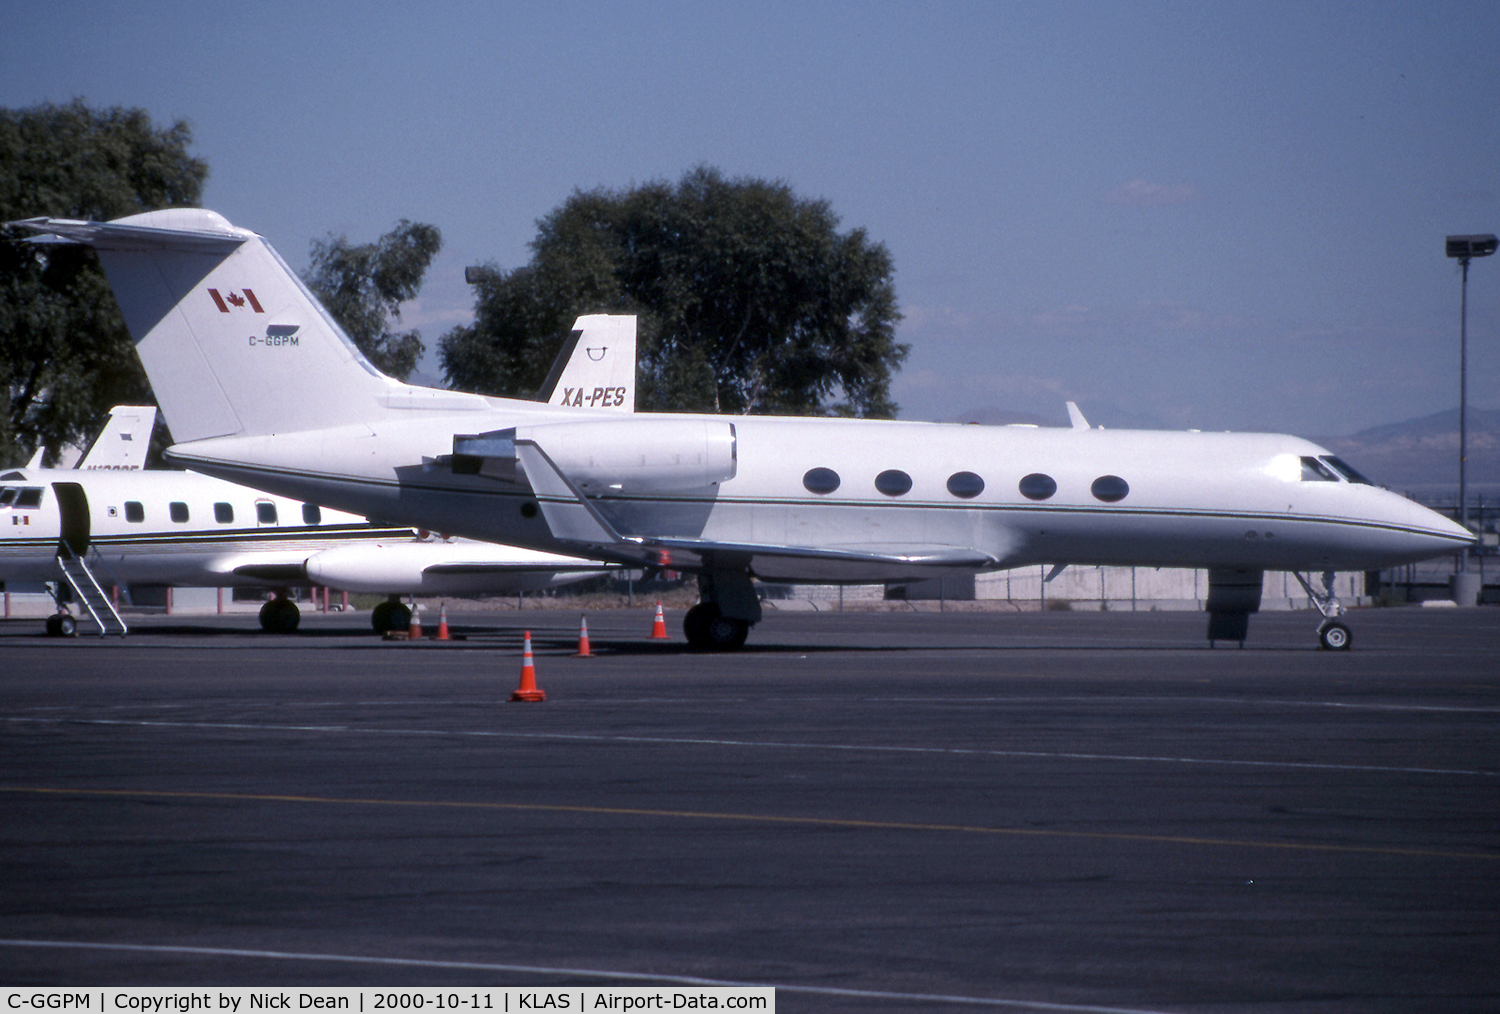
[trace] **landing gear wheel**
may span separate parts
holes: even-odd
[[[71,615],[66,613],[57,613],[47,617],[45,624],[46,636],[59,637],[71,637],[76,635],[77,620]]]
[[[1339,651],[1346,651],[1350,649],[1352,637],[1350,629],[1342,623],[1335,621],[1328,621],[1319,626],[1318,632],[1320,645],[1324,650]]]
[[[269,633],[293,633],[300,625],[300,611],[294,602],[278,596],[264,603],[259,612],[259,621],[263,630]]]
[[[717,615],[717,607],[707,603],[700,603],[688,609],[683,619],[683,628],[685,636],[690,646],[696,649],[704,650],[709,647],[706,625],[710,615]]]
[[[382,635],[391,631],[404,631],[409,629],[411,618],[411,611],[405,604],[395,600],[386,600],[376,605],[371,612],[371,625],[375,632]]]
[[[747,640],[750,625],[746,621],[722,616],[716,603],[699,603],[690,609],[684,618],[684,632],[690,645],[696,649],[711,651],[728,651],[740,649]]]
[[[382,635],[392,629],[390,622],[390,615],[393,603],[389,601],[382,601],[373,607],[370,618],[371,625],[375,633]]]

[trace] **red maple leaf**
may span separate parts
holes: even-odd
[[[227,297],[227,301],[235,307],[241,307],[245,305],[245,298],[235,293],[230,293]]]

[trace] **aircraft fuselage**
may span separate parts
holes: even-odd
[[[733,426],[734,477],[696,489],[592,489],[588,502],[626,539],[681,540],[823,550],[952,546],[982,553],[977,570],[1039,563],[1215,567],[1313,571],[1381,569],[1457,549],[1469,539],[1457,526],[1397,494],[1329,472],[1326,478],[1306,478],[1302,458],[1327,459],[1330,452],[1305,440],[1282,435],[993,427],[874,421],[685,416],[637,416],[593,425],[621,428],[643,419]],[[570,422],[576,416],[492,400],[497,410],[268,437],[217,439],[176,446],[172,456],[206,472],[396,523],[420,525],[543,549],[557,546],[528,483],[453,472],[451,461],[454,434],[529,426],[545,450],[548,424]],[[761,553],[752,565],[757,576],[772,580],[881,581],[931,575],[931,565],[915,559],[867,564]],[[680,550],[674,561],[690,570],[698,561]]]

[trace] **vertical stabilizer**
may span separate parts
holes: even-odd
[[[142,214],[105,223],[38,218],[11,224],[95,247],[174,437],[179,442],[231,435],[258,436],[367,422],[400,408],[422,408],[427,400],[452,399],[453,393],[406,387],[373,368],[265,239],[203,209],[177,209]]]
[[[630,413],[635,411],[636,341],[636,317],[632,315],[588,315],[578,317],[541,390],[540,399],[552,405]]]
[[[156,406],[117,406],[111,409],[109,418],[80,461],[75,467],[82,470],[139,470],[144,469],[157,414]]]

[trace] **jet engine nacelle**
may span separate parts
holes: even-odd
[[[716,485],[733,478],[737,470],[737,438],[734,424],[715,420],[633,417],[531,425],[454,438],[453,471],[520,481],[516,473],[515,443],[532,443],[547,455],[565,477],[585,492],[612,490],[627,492],[694,490]]]
[[[324,550],[311,555],[304,564],[308,579],[314,583],[348,591],[388,593],[396,591],[417,590],[422,589],[424,570],[434,562],[431,544],[412,542],[347,546]]]
[[[315,553],[306,559],[304,569],[310,582],[352,592],[450,594],[508,593],[537,590],[557,584],[584,579],[600,572],[602,565],[548,553],[463,540],[456,542],[417,541],[340,546]]]

